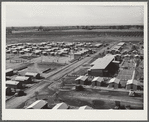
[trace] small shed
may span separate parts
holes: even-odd
[[[86,105],[84,106],[79,107],[79,110],[92,109],[92,107]]]
[[[32,78],[31,77],[21,76],[17,76],[16,78],[15,76],[15,81],[18,81],[23,83],[21,84],[26,84],[31,82],[32,80],[31,81]]]
[[[40,50],[36,50],[33,52],[37,55],[39,55],[43,52]]]
[[[120,83],[120,79],[115,78],[111,78],[113,79],[110,79],[108,87],[111,88],[112,88],[112,87],[116,89],[117,88],[119,87]]]
[[[54,110],[59,109],[69,109],[69,107],[66,103],[62,102],[63,103],[59,103],[55,105],[52,109],[56,109]]]
[[[140,82],[136,80],[131,80],[133,79],[129,80],[128,80],[126,85],[126,89],[131,90],[129,89],[137,90],[144,85],[143,84],[143,83]]]
[[[6,93],[6,95],[11,95],[12,91],[11,92],[11,88],[7,87],[5,87]]]
[[[94,77],[94,79],[92,81],[92,86],[101,86],[101,83],[105,80],[101,77]]]
[[[18,52],[21,54],[25,54],[26,53],[22,50]]]
[[[47,55],[49,54],[46,52],[42,52],[42,54],[46,56]]]
[[[12,76],[13,74],[13,69],[7,69],[6,72],[6,76]]]
[[[48,104],[48,102],[44,100],[38,100],[36,101],[27,107],[26,109],[43,109],[47,108]]]
[[[13,81],[9,80],[11,81],[6,81],[6,87],[12,88],[19,89],[23,88],[22,83],[21,83],[17,81]]]
[[[88,81],[88,76],[79,76],[79,77],[75,79],[77,85],[78,84],[86,85]]]
[[[10,50],[6,50],[6,53],[10,53],[11,51]]]
[[[25,76],[27,77],[36,78],[36,79],[40,78],[40,74],[38,73],[36,73],[26,72]]]
[[[15,50],[11,52],[14,54],[17,54],[17,51]]]

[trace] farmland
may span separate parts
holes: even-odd
[[[135,29],[129,30],[118,30],[116,29],[112,30],[106,29],[102,29],[86,30],[79,29],[75,30],[59,30],[44,32],[39,31],[29,32],[25,32],[15,33],[15,32],[11,34],[7,34],[7,44],[16,43],[36,43],[49,41],[53,42],[52,41],[56,42],[54,41],[75,42],[81,41],[88,42],[102,42],[119,41],[119,40],[126,41],[141,41],[143,38],[143,31],[141,30],[133,30]]]

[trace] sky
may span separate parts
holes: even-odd
[[[91,5],[35,5],[25,5],[21,4],[23,5],[6,5],[6,26],[68,26],[75,25],[73,26],[80,25],[142,25],[144,21],[144,14],[143,6],[111,6]]]

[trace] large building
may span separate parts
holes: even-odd
[[[92,63],[91,64],[92,67],[88,70],[88,75],[94,76],[107,77],[107,76],[115,74],[115,73],[118,69],[120,67],[116,64],[118,63],[113,62],[115,57],[114,55],[106,55],[105,57],[101,58],[99,58]]]

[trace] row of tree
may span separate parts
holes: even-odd
[[[130,28],[138,29],[142,29],[145,27],[142,25],[117,25],[113,26],[61,26],[49,27],[51,26],[47,27],[49,26],[45,27],[47,26],[32,27],[7,27],[6,30],[7,34],[10,34],[14,31],[21,30],[25,30],[30,29],[28,30],[33,29],[37,29],[39,31],[46,31],[57,30],[61,30],[76,29],[85,29],[89,30],[96,29],[132,29]]]

